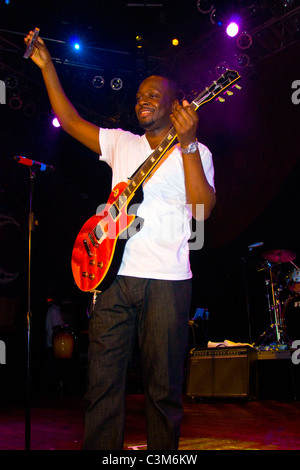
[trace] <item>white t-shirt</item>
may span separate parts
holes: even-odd
[[[143,200],[138,209],[137,215],[144,220],[142,229],[131,237],[126,243],[119,274],[136,277],[157,279],[180,280],[192,278],[189,259],[189,246],[191,213],[186,203],[186,197],[182,157],[177,145],[168,151],[155,169],[143,184]],[[101,128],[99,137],[102,154],[100,160],[105,161],[113,170],[112,187],[122,181],[126,182],[128,179],[153,151],[150,146],[145,135],[141,136],[119,129],[105,129]],[[203,144],[199,143],[199,149],[205,173],[209,184],[214,187],[214,170],[211,152]]]

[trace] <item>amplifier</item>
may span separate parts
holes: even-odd
[[[194,349],[190,351],[188,363],[188,369],[186,391],[187,395],[193,397],[231,397],[253,399],[257,398],[257,351],[248,346],[243,347],[218,348],[202,349]]]

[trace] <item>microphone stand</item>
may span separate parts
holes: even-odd
[[[32,168],[29,168],[30,172],[30,188],[29,207],[28,230],[28,295],[27,302],[28,300],[27,311],[27,350],[26,373],[26,395],[25,430],[25,450],[30,450],[31,434],[31,321],[32,317],[31,304],[31,268],[32,246],[32,233],[34,229],[35,222],[34,217],[32,210],[33,205],[34,185],[35,174],[32,170]]]
[[[249,295],[249,290],[248,273],[247,269],[248,259],[248,253],[249,253],[255,248],[259,247],[263,245],[263,242],[258,242],[248,246],[244,253],[244,255],[242,258],[243,263],[244,285],[245,295],[248,324],[248,328],[249,342],[252,343],[251,318],[250,306]]]
[[[49,170],[53,171],[55,167],[38,162],[32,160],[22,156],[15,156],[14,160],[29,167],[30,175],[29,211],[28,226],[28,294],[27,299],[28,301],[26,322],[27,320],[27,347],[26,370],[26,392],[25,415],[25,449],[30,451],[31,433],[31,322],[32,318],[31,301],[31,269],[32,247],[32,233],[36,224],[32,210],[33,205],[34,187],[34,181],[36,174],[36,170],[45,171]]]

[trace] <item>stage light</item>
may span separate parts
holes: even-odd
[[[12,89],[17,88],[18,84],[18,79],[14,75],[10,75],[6,77],[5,78],[5,84],[7,88]]]
[[[248,49],[252,44],[252,38],[250,34],[244,31],[244,32],[241,33],[237,39],[237,46],[241,49]]]
[[[76,34],[69,38],[69,43],[71,47],[74,51],[79,52],[81,48],[81,42]]]
[[[114,78],[110,81],[110,84],[111,88],[115,91],[119,91],[122,87],[123,86],[123,82],[121,78]]]
[[[105,81],[103,77],[99,75],[95,75],[97,76],[94,76],[92,80],[92,84],[94,87],[95,88],[99,89],[103,87],[105,83]]]
[[[219,64],[215,67],[215,72],[217,76],[223,75],[229,68],[227,63],[225,62],[223,62]]]
[[[238,34],[239,28],[237,23],[233,21],[231,21],[226,28],[226,32],[228,36],[233,37],[234,37]]]
[[[283,5],[285,8],[293,5],[294,1],[295,0],[282,0]]]
[[[239,54],[237,57],[237,61],[238,67],[243,68],[245,68],[249,66],[250,62],[250,57],[246,54]]]
[[[174,46],[178,46],[179,44],[179,40],[177,38],[173,38],[172,41],[172,45]]]
[[[198,11],[204,14],[210,13],[213,8],[213,6],[210,1],[204,0],[197,0],[197,7]]]
[[[11,97],[9,101],[9,107],[14,110],[19,110],[22,106],[22,101],[18,95],[15,95]]]
[[[143,37],[139,35],[138,34],[135,38],[137,44],[136,48],[137,46],[137,49],[142,49],[143,47]]]
[[[52,125],[57,128],[60,127],[60,124],[57,118],[55,117],[52,121]]]

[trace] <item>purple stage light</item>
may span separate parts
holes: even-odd
[[[60,127],[60,124],[57,118],[55,117],[52,121],[53,126],[57,128]]]
[[[227,35],[231,37],[235,37],[238,33],[239,29],[238,24],[235,22],[233,21],[229,23],[226,29],[226,31]]]

